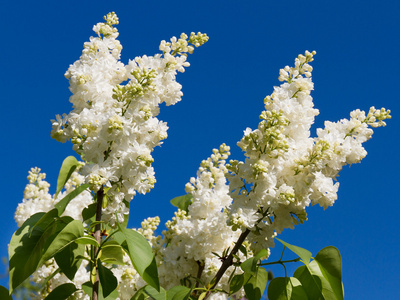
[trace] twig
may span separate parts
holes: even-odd
[[[239,237],[234,247],[228,256],[223,262],[220,268],[217,273],[213,279],[210,283],[213,283],[211,287],[209,289],[205,297],[204,296],[204,300],[208,298],[211,295],[212,291],[216,286],[219,282],[225,272],[233,263],[233,258],[236,254],[246,238],[250,232],[250,230],[246,229]]]

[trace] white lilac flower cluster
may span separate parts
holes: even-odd
[[[56,195],[50,195],[49,190],[50,184],[45,180],[46,174],[40,172],[41,168],[33,168],[29,171],[29,175],[27,178],[29,182],[25,188],[22,203],[19,203],[15,213],[14,217],[19,227],[30,217],[34,214],[40,212],[47,212],[55,208],[55,205],[62,199],[78,187],[84,183],[84,176],[79,174],[80,166],[71,174],[71,176],[65,185],[65,190]],[[83,221],[82,218],[82,210],[93,202],[93,198],[91,194],[87,189],[70,201],[65,211],[62,216],[69,216],[74,219]]]
[[[361,144],[371,138],[373,131],[369,127],[386,126],[384,120],[390,118],[390,110],[376,110],[373,106],[367,115],[358,109],[350,113],[350,120],[344,119],[336,123],[325,121],[325,129],[317,129],[317,138],[310,137],[310,128],[319,112],[315,109],[310,94],[314,87],[311,78],[312,68],[309,63],[313,60],[315,53],[306,51],[304,55],[300,55],[296,58],[294,67],[286,67],[280,70],[279,80],[284,82],[281,86],[275,87],[272,95],[265,98],[265,109],[260,116],[261,121],[256,130],[246,129],[243,137],[238,144],[245,153],[245,162],[233,161],[227,166],[230,172],[228,176],[231,195],[234,201],[230,209],[230,223],[233,229],[251,229],[248,239],[254,252],[274,245],[272,237],[286,228],[292,228],[297,224],[307,220],[306,207],[313,203],[326,208],[334,203],[337,198],[338,183],[334,181],[342,167],[347,164],[359,163],[367,153]]]
[[[187,282],[195,282],[194,278],[198,278],[205,283],[209,282],[215,275],[222,263],[221,257],[228,248],[232,249],[240,234],[239,230],[234,233],[228,223],[228,214],[226,208],[232,203],[232,199],[229,195],[229,188],[225,176],[228,171],[225,165],[229,154],[229,147],[224,144],[218,149],[214,149],[211,157],[203,161],[197,173],[197,178],[191,178],[186,187],[186,192],[192,195],[192,202],[188,207],[188,211],[178,210],[173,220],[166,223],[167,230],[162,233],[164,237],[159,239],[156,249],[160,279],[163,287],[170,288],[180,284],[181,280],[187,280]],[[228,279],[234,267],[231,267],[225,274],[219,284],[219,288],[229,289]],[[209,299],[226,299],[225,294],[217,293],[212,295]],[[174,272],[170,273],[172,268]]]
[[[121,265],[114,265],[112,269],[111,269],[118,282],[118,296],[115,300],[130,300],[137,291],[141,288],[146,285],[146,282],[142,279],[133,266],[131,261],[128,255],[124,254],[123,260],[125,264]]]
[[[123,221],[123,215],[129,213],[124,200],[129,202],[137,192],[144,194],[154,187],[156,181],[154,176],[152,151],[154,147],[160,145],[167,136],[167,124],[155,118],[159,113],[159,104],[173,105],[182,99],[181,85],[176,82],[176,74],[185,70],[190,64],[186,61],[187,53],[192,53],[194,48],[191,44],[197,47],[205,43],[209,38],[204,34],[181,35],[179,39],[173,37],[170,42],[162,41],[160,45],[161,55],[137,57],[126,65],[119,61],[122,47],[117,39],[118,32],[114,25],[118,24],[118,19],[114,12],[104,17],[105,22],[96,24],[93,29],[99,37],[91,37],[89,42],[86,42],[80,59],[70,66],[65,75],[69,81],[72,94],[70,101],[73,105],[73,109],[68,115],[58,116],[52,121],[53,125],[51,136],[61,142],[71,140],[74,149],[86,163],[82,171],[94,192],[104,187],[108,202],[103,214],[105,221],[115,222],[115,214],[118,213],[119,220]]]
[[[54,201],[52,197],[49,193],[49,189],[50,185],[46,180],[45,182],[46,174],[44,173],[40,173],[41,169],[36,167],[31,169],[27,178],[29,183],[26,186],[24,192],[24,197],[21,203],[18,204],[14,217],[14,218],[19,228],[29,217],[38,212],[46,212],[54,208]]]

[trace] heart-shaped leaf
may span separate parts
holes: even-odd
[[[344,294],[342,280],[342,264],[341,257],[340,253],[338,249],[332,246],[328,246],[319,251],[315,258],[318,264],[322,274],[329,283],[335,295],[337,300],[344,300]]]

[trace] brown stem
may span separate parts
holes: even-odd
[[[212,291],[217,285],[225,272],[233,263],[233,259],[236,254],[246,238],[250,232],[250,230],[246,229],[239,237],[234,247],[228,256],[223,262],[220,268],[215,276],[211,282],[213,282],[213,285],[212,285],[204,298],[204,300],[208,298],[211,295]]]
[[[94,258],[96,259],[95,263],[96,273],[96,277],[95,281],[93,285],[92,296],[92,300],[98,300],[99,296],[99,277],[98,273],[97,260],[98,249],[96,246],[94,249],[94,254],[95,252]],[[97,197],[96,218],[96,222],[100,222],[102,217],[102,206],[104,194],[104,191],[102,187],[97,193]],[[95,227],[94,237],[99,244],[101,243],[101,223],[97,223]]]
[[[199,282],[203,271],[205,267],[205,263],[202,261],[196,261],[196,262],[198,265],[198,270],[197,277],[199,281],[196,282],[196,287],[195,285],[196,289],[198,287],[200,282]]]

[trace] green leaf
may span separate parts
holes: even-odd
[[[68,180],[73,172],[79,164],[78,160],[73,156],[67,156],[69,157],[65,158],[60,169],[60,170],[57,182],[57,188],[55,196],[56,198],[58,194],[61,191],[65,184]]]
[[[37,251],[32,252],[38,242],[43,234],[43,230],[39,227],[35,230],[33,230],[35,225],[46,213],[37,213],[32,216],[24,222],[24,223],[12,236],[9,246],[9,288],[11,292],[17,287],[37,269],[40,253],[36,253]]]
[[[83,209],[82,213],[82,217],[83,221],[86,221],[90,219],[96,215],[97,205],[97,203],[92,203],[87,207]]]
[[[118,264],[119,265],[124,265],[125,263],[123,260],[124,252],[122,247],[115,241],[107,241],[102,245],[101,250],[102,251],[101,260],[106,263]]]
[[[129,300],[146,300],[146,296],[145,296],[144,292],[138,292],[140,291],[136,292],[134,296],[131,296],[133,297]]]
[[[114,300],[119,297],[118,290],[114,290],[109,296],[105,298],[103,296],[103,292],[102,287],[103,286],[99,285],[99,289],[98,300]],[[91,297],[92,295],[92,283],[89,281],[83,284],[82,285],[82,289],[85,293]]]
[[[165,300],[170,299],[167,295],[168,292],[166,291],[162,288],[160,288],[160,291],[158,291],[150,285],[146,285],[136,292],[131,299],[132,300]],[[182,300],[185,299],[184,296],[183,297],[174,299],[178,299]],[[191,290],[185,287],[185,291],[187,290],[186,289],[190,291]],[[177,291],[173,292],[171,292],[175,295]],[[179,289],[177,290],[182,290],[180,289]]]
[[[8,289],[2,286],[0,286],[0,299],[7,300],[13,300],[11,295],[9,295],[9,293]]]
[[[73,282],[76,273],[80,266],[82,261],[81,257],[85,254],[85,245],[81,244],[72,243],[67,246],[61,251],[55,255],[55,259],[62,272]]]
[[[130,300],[165,300],[167,299],[167,295],[165,290],[161,287],[159,291],[148,285],[146,285],[137,291],[134,296],[132,296]]]
[[[294,276],[298,278],[302,284],[307,294],[310,299],[339,300],[344,300],[344,294],[342,282],[341,260],[340,253],[335,247],[330,246],[321,250],[309,265],[300,267],[295,271]]]
[[[68,217],[63,217],[59,218],[53,222],[41,222],[41,226],[35,226],[45,215],[45,213],[37,213],[24,222],[24,223],[14,234],[11,239],[9,247],[9,287],[11,292],[35,271],[45,260],[43,260],[43,253],[45,253],[49,245],[55,238],[58,234],[68,223],[72,221],[72,218]],[[48,224],[48,226],[44,226],[44,224]]]
[[[294,277],[298,278],[302,285],[307,295],[310,299],[323,300],[336,300],[335,294],[333,292],[328,281],[324,277],[322,274],[318,264],[314,259],[308,266],[302,266],[297,269],[294,274]]]
[[[91,245],[95,246],[96,247],[100,247],[99,243],[97,241],[93,236],[89,235],[85,236],[83,236],[78,238],[74,241],[76,244]]]
[[[342,280],[342,264],[341,257],[340,253],[338,249],[332,246],[328,246],[319,251],[314,259],[318,264],[320,269],[323,276],[328,282],[337,299],[342,300],[344,299],[344,294]]]
[[[270,282],[268,286],[268,300],[307,300],[309,299],[300,282],[297,278],[293,277],[277,277]]]
[[[149,297],[144,293],[144,290],[146,286],[145,286],[140,289],[132,296],[130,300],[147,300],[145,299]]]
[[[100,260],[98,260],[98,264],[99,278],[102,288],[103,296],[105,298],[111,294],[117,287],[118,286],[118,282],[112,271],[105,267],[101,264]]]
[[[131,229],[123,228],[118,222],[118,227],[120,231],[114,235],[114,238],[122,247],[125,242],[127,246],[123,248],[125,248],[131,260],[133,265],[139,274],[149,285],[153,287],[157,290],[161,290],[160,289],[157,266],[154,255],[151,247],[146,239],[139,233]]]
[[[230,283],[230,294],[233,294],[237,292],[243,287],[245,280],[244,274],[238,274],[233,277]]]
[[[148,296],[153,300],[166,300],[166,291],[162,288],[160,288],[160,291],[158,291],[149,285],[144,288],[144,293]]]
[[[70,283],[66,283],[56,287],[45,299],[46,300],[64,300],[69,298],[73,293],[77,291],[77,289],[74,284]]]
[[[176,286],[167,291],[167,300],[185,300],[189,299],[189,297],[192,291],[193,290],[189,288],[184,286]]]
[[[94,228],[97,224],[105,224],[105,221],[94,221],[89,224],[87,229],[90,231],[90,229]]]
[[[40,212],[33,215],[26,220],[23,224],[13,235],[10,242],[9,247],[9,257],[11,258],[14,254],[17,247],[19,246],[20,240],[24,235],[25,232],[25,234],[31,232],[36,225],[46,214],[47,213],[41,212]]]
[[[57,253],[61,251],[65,247],[72,243],[79,238],[84,236],[84,229],[81,221],[73,220],[66,225],[54,238],[47,241],[44,246],[44,250],[41,258],[38,265],[44,264],[43,263],[51,258]]]
[[[198,299],[199,300],[203,300],[207,294],[207,292],[203,292],[202,295],[201,293]]]
[[[37,228],[44,231],[48,226],[58,218],[58,213],[57,209],[52,209],[46,213],[31,227],[30,232],[30,233],[36,228]]]
[[[261,249],[255,256],[250,258],[245,261],[240,265],[241,269],[245,272],[253,275],[256,276],[258,267],[257,268],[258,261],[264,257],[267,257],[269,253],[268,254],[268,250],[264,249]]]
[[[311,259],[312,255],[313,254],[309,251],[303,248],[296,246],[290,244],[283,241],[278,238],[274,238],[279,241],[285,246],[300,257],[305,265],[308,265]]]
[[[192,202],[192,198],[193,198],[192,194],[188,193],[188,194],[181,196],[176,197],[169,201],[174,206],[179,208],[187,212],[188,211],[188,207]]]
[[[264,268],[260,267],[257,270],[256,275],[250,275],[250,278],[248,279],[244,285],[244,289],[246,294],[246,297],[252,300],[260,300],[263,294],[268,281],[268,273]]]
[[[88,184],[84,184],[76,188],[62,199],[56,204],[55,205],[55,209],[56,207],[58,211],[58,215],[61,216],[64,211],[65,211],[66,207],[73,198],[74,198],[81,193],[86,190],[89,186]]]
[[[247,250],[245,246],[243,245],[241,245],[239,249],[244,255],[246,258],[247,256]]]

